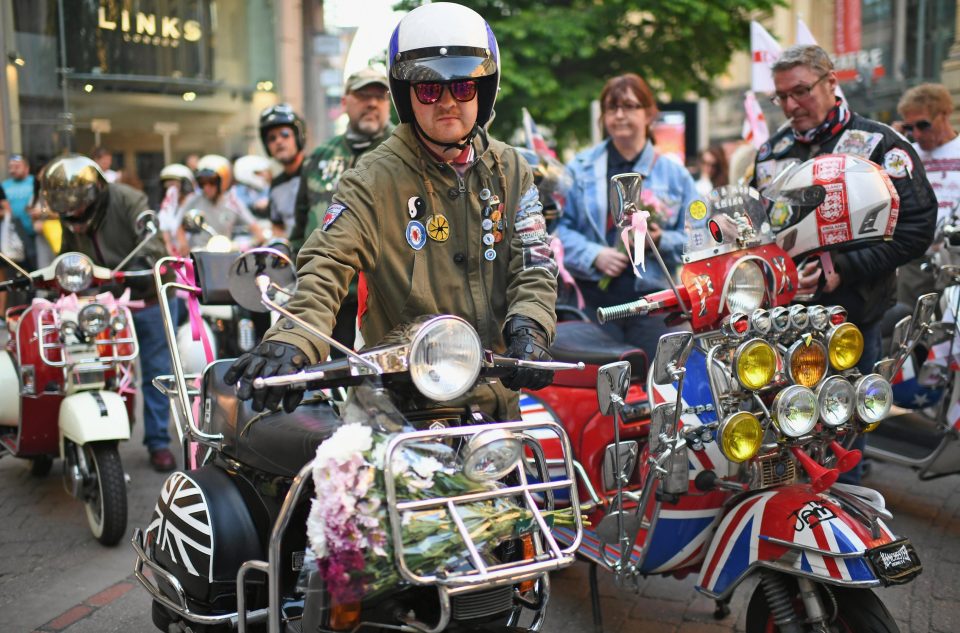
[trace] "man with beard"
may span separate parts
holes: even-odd
[[[302,163],[304,159],[305,125],[300,116],[296,114],[289,104],[281,103],[267,108],[261,113],[259,126],[261,139],[267,154],[282,165],[284,171],[272,181],[269,190],[269,216],[274,228],[274,233],[284,234],[290,231],[294,225],[294,207],[300,183]]]
[[[372,68],[365,68],[349,76],[346,82],[342,105],[348,117],[347,132],[332,138],[313,152],[304,165],[303,176],[297,196],[294,228],[290,235],[291,246],[295,256],[304,242],[318,226],[331,203],[341,176],[347,170],[353,168],[363,154],[376,147],[391,134],[393,127],[390,123],[389,85],[386,76]],[[353,348],[355,343],[358,302],[358,279],[354,278],[350,284],[348,295],[343,300],[332,336],[339,342]],[[338,351],[332,350],[334,355],[339,355]]]

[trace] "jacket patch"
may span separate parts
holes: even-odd
[[[893,148],[884,155],[883,162],[883,166],[888,175],[893,178],[902,178],[912,174],[913,170],[913,162],[909,155],[905,150],[898,148]]]
[[[421,198],[417,196],[414,196],[409,198],[407,203],[408,213],[411,219],[419,219],[423,217],[425,211],[426,205],[425,201]]]
[[[546,223],[541,213],[527,215],[524,219],[516,221],[515,230],[524,246],[537,242],[546,242],[547,236]]]
[[[773,154],[778,155],[782,154],[788,150],[793,146],[794,140],[791,135],[787,135],[780,139],[774,146],[772,152]]]
[[[426,230],[423,224],[415,220],[411,220],[406,227],[406,239],[409,245],[415,250],[421,250],[425,244],[427,237]]]
[[[518,222],[528,216],[534,214],[538,215],[542,218],[542,205],[539,198],[539,191],[534,184],[522,195],[520,199],[516,216],[516,221]]]
[[[836,154],[851,154],[869,160],[872,153],[884,136],[880,133],[873,133],[862,130],[847,129],[844,133],[835,147],[832,152]]]
[[[769,142],[764,142],[760,147],[758,151],[757,158],[758,161],[762,161],[767,159],[771,154],[772,150],[771,146]]]
[[[523,264],[524,270],[539,268],[544,270],[552,276],[556,277],[558,273],[558,269],[551,249],[547,243],[541,241],[537,243],[524,246],[522,250],[523,254]]]
[[[321,227],[323,231],[327,231],[329,227],[333,224],[346,208],[343,204],[335,203],[330,205],[324,215]]]

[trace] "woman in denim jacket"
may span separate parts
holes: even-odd
[[[694,180],[683,166],[672,160],[656,154],[649,129],[658,112],[652,92],[644,80],[636,74],[629,73],[609,79],[601,92],[602,122],[607,138],[601,143],[578,154],[569,167],[574,182],[556,231],[564,246],[564,265],[577,279],[587,304],[587,310],[593,319],[598,308],[633,300],[648,292],[669,288],[669,284],[656,261],[648,259],[642,277],[635,276],[620,241],[620,230],[614,226],[608,206],[609,178],[620,173],[636,172],[644,176],[643,189],[653,193],[661,209],[648,224],[650,234],[670,269],[674,271],[680,262],[686,238],[683,228],[687,208],[698,196]],[[673,329],[665,325],[661,317],[640,317],[605,324],[604,328],[617,338],[642,348],[652,356],[659,336]]]

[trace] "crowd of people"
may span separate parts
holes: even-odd
[[[232,163],[221,155],[190,156],[160,172],[165,196],[159,212],[161,232],[150,254],[185,254],[206,244],[211,232],[229,237],[242,230],[260,244],[270,233],[288,238],[298,266],[299,288],[288,308],[347,347],[378,343],[396,324],[423,314],[448,313],[466,317],[476,328],[485,347],[522,359],[546,360],[555,331],[558,264],[573,274],[589,313],[669,286],[663,271],[650,265],[639,275],[609,210],[608,189],[611,176],[633,172],[643,175],[643,203],[650,213],[647,231],[669,270],[677,271],[684,250],[687,208],[717,187],[742,181],[763,191],[788,167],[824,153],[852,153],[884,167],[900,197],[899,216],[893,241],[840,249],[802,264],[798,290],[818,302],[843,305],[865,336],[864,369],[880,357],[880,320],[896,298],[908,304],[934,283],[918,265],[935,245],[935,230],[960,204],[960,141],[949,120],[954,106],[945,87],[926,83],[905,93],[898,108],[902,119],[893,128],[856,114],[836,95],[837,77],[828,54],[817,46],[798,46],[785,51],[773,68],[774,100],[789,122],[756,151],[753,164],[747,167],[740,149],[731,157],[719,147],[707,147],[698,156],[697,180],[684,166],[658,152],[651,130],[659,112],[649,83],[633,72],[609,78],[599,96],[604,141],[577,154],[566,168],[562,211],[553,233],[563,246],[563,261],[556,262],[534,177],[521,153],[487,134],[500,82],[500,57],[487,23],[473,11],[455,4],[421,6],[402,20],[391,43],[387,76],[369,67],[348,77],[342,99],[348,130],[308,153],[304,120],[286,103],[265,109],[258,125],[265,156],[245,156]],[[145,195],[119,182],[108,150],[97,148],[87,157],[58,158],[36,179],[25,157],[11,156],[0,194],[0,249],[28,270],[45,264],[62,248],[84,252],[101,265],[114,266],[131,248],[133,217],[147,206]],[[227,377],[257,409],[296,406],[302,393],[293,387],[253,389],[253,378],[291,372],[333,354],[326,343],[282,318],[253,351],[238,358]],[[521,367],[495,385],[484,384],[464,397],[497,418],[518,414],[516,389],[548,385],[550,372]],[[164,398],[145,388],[145,445],[157,470],[174,469]],[[144,384],[170,368],[150,289],[142,289],[149,306],[138,314]],[[652,353],[661,334],[688,326],[642,317],[602,325],[617,339]],[[190,209],[202,211],[209,232],[185,232],[182,217]],[[390,122],[391,99],[400,124]]]

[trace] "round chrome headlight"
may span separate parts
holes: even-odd
[[[755,261],[748,260],[737,263],[726,280],[725,294],[726,300],[726,307],[729,312],[743,312],[749,314],[761,306],[765,295],[766,283],[763,271]]]
[[[108,309],[101,304],[95,303],[91,303],[81,309],[78,316],[78,323],[81,330],[88,336],[95,336],[106,330],[110,323],[110,314]]]
[[[80,253],[71,252],[60,257],[55,268],[55,278],[62,289],[68,292],[79,292],[90,287],[93,279],[93,264],[91,259]]]
[[[750,317],[750,322],[752,329],[755,333],[763,335],[769,333],[772,327],[772,322],[770,312],[762,308],[754,311]]]
[[[893,392],[890,383],[878,374],[869,374],[860,378],[855,385],[856,397],[856,411],[859,417],[867,426],[867,431],[872,431],[889,412],[893,401]]]
[[[809,323],[809,318],[806,307],[801,305],[792,305],[788,309],[790,324],[794,329],[805,329]]]
[[[471,480],[479,482],[488,481],[499,479],[515,468],[521,456],[522,442],[517,436],[507,430],[499,429],[492,429],[479,432],[469,440],[464,450],[463,459],[464,475]]]
[[[824,381],[817,390],[818,404],[822,421],[829,427],[838,427],[849,421],[853,415],[856,402],[855,388],[848,380],[840,376],[831,376]]]
[[[783,434],[793,438],[800,437],[811,431],[815,425],[819,416],[817,398],[811,389],[798,385],[791,385],[779,392],[772,403],[771,414],[776,425]]]
[[[819,341],[810,339],[808,334],[795,342],[790,348],[787,355],[788,359],[787,366],[789,376],[794,383],[806,387],[812,388],[820,382],[826,373],[827,369],[827,353],[823,344]]]
[[[864,346],[864,338],[858,327],[852,323],[846,322],[832,328],[827,337],[830,364],[836,371],[842,371],[852,368],[859,362]]]
[[[738,380],[743,387],[749,390],[758,390],[770,383],[776,373],[777,365],[777,356],[773,346],[761,339],[753,339],[738,346],[734,356],[734,363]]]
[[[413,383],[424,396],[436,401],[449,401],[463,395],[473,387],[479,375],[482,358],[482,347],[478,334],[468,323],[459,317],[441,316],[426,322],[417,333],[410,345],[408,364]]]
[[[790,325],[790,321],[789,312],[787,308],[783,306],[777,306],[770,311],[770,315],[772,330],[776,333],[781,333],[786,331]]]
[[[807,311],[810,325],[817,330],[823,330],[827,328],[830,323],[829,319],[829,315],[826,308],[822,306],[817,305],[815,306],[810,306]]]
[[[748,412],[740,411],[729,416],[721,423],[718,429],[718,443],[724,456],[732,462],[741,463],[754,457],[761,447],[763,435],[762,427],[757,417]]]
[[[111,318],[110,325],[111,329],[115,332],[118,333],[122,331],[126,328],[127,324],[126,317],[122,314],[118,314]]]

